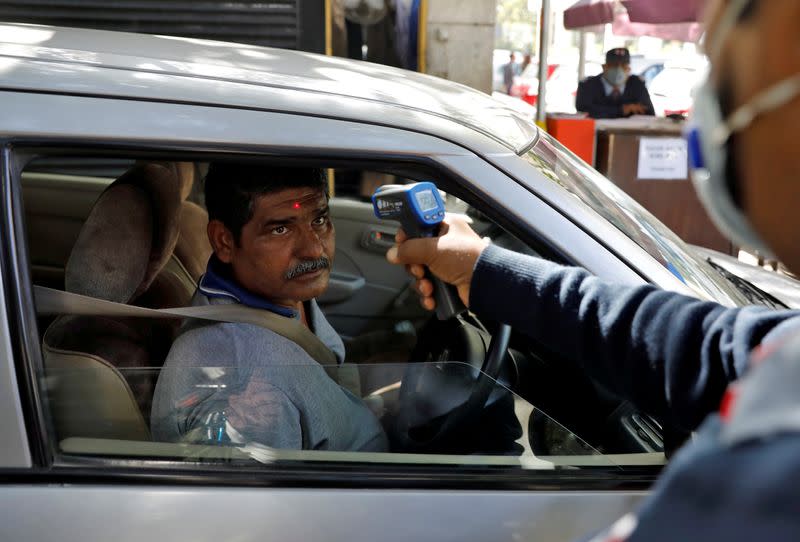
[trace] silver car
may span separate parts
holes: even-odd
[[[0,24],[0,138],[2,145],[0,236],[0,426],[3,430],[0,540],[209,540],[571,540],[606,526],[637,505],[665,463],[674,429],[606,391],[543,347],[514,332],[502,342],[501,328],[470,313],[443,323],[420,310],[405,271],[384,261],[397,225],[376,219],[367,197],[377,185],[432,179],[445,194],[449,210],[467,215],[477,230],[497,244],[585,268],[606,279],[633,285],[644,283],[733,306],[748,302],[739,289],[621,191],[527,120],[484,94],[432,77],[361,62],[239,44],[16,24]],[[258,441],[237,445],[215,442],[215,420],[209,420],[207,443],[153,442],[147,422],[153,384],[180,319],[164,308],[185,305],[208,258],[201,181],[206,164],[220,159],[316,165],[331,170],[332,209],[338,240],[331,287],[319,301],[329,320],[362,361],[353,366],[365,399],[395,438],[391,453],[360,453],[329,450],[278,450]],[[102,292],[89,297],[74,296],[77,283]]]

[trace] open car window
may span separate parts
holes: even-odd
[[[323,314],[346,346],[349,365],[337,369],[283,356],[271,367],[242,367],[213,347],[206,349],[203,363],[163,366],[182,329],[180,321],[43,313],[37,316],[43,355],[39,382],[53,450],[62,461],[135,459],[147,466],[185,463],[259,464],[286,461],[327,461],[459,465],[501,465],[534,469],[612,467],[664,464],[659,424],[653,419],[621,406],[616,398],[601,397],[573,375],[559,372],[560,360],[549,360],[522,336],[512,336],[506,367],[496,378],[479,371],[495,325],[467,312],[452,338],[435,329],[427,334],[443,341],[422,357],[412,353],[432,319],[422,310],[405,269],[386,263],[385,251],[392,244],[397,223],[377,219],[367,198],[379,185],[431,180],[455,193],[441,192],[448,212],[467,215],[476,231],[501,246],[529,254],[536,251],[486,217],[480,206],[447,181],[389,164],[384,170],[338,168],[332,171],[331,215],[336,227],[337,249],[327,291],[316,300]],[[97,289],[96,297],[151,309],[190,305],[210,255],[205,230],[208,220],[203,204],[202,180],[208,161],[179,162],[60,157],[33,160],[21,177],[32,282],[58,290]],[[151,213],[155,230],[139,237],[158,246],[161,224],[177,225],[157,213],[169,193],[158,189],[167,176],[143,175],[141,167],[170,168],[194,181],[180,189],[180,233],[176,248],[145,289],[114,290],[116,278],[129,272],[128,238],[135,216],[119,210],[124,198],[156,205]],[[94,214],[98,204],[107,207],[105,217]],[[326,432],[320,428],[344,426],[347,431]],[[327,393],[307,386],[316,381]],[[124,185],[117,198],[108,192]],[[484,394],[476,406],[476,387]]]

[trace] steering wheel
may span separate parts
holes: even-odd
[[[461,315],[443,321],[433,318],[421,329],[411,360],[421,363],[411,363],[407,368],[399,391],[399,405],[393,435],[401,449],[408,452],[424,452],[447,450],[447,439],[466,427],[479,416],[494,388],[506,355],[511,333],[510,327],[504,324],[499,326],[486,347],[485,333],[466,321]]]

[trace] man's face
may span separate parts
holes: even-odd
[[[625,73],[626,79],[630,72],[630,65],[628,64],[617,62],[613,62],[609,63],[603,64],[603,72],[607,75],[613,70],[621,70]]]
[[[746,129],[735,135],[729,148],[737,165],[741,203],[754,227],[782,261],[795,271],[800,270],[800,250],[794,233],[800,226],[800,164],[796,135],[800,121],[800,98],[796,97],[790,104],[760,115]],[[749,16],[740,21],[711,58],[711,77],[720,95],[724,97],[724,114],[728,115],[765,89],[800,72],[800,3],[795,0],[760,0],[755,3]],[[707,14],[708,28],[706,43],[714,43],[719,19],[728,0],[718,0],[711,3]]]
[[[254,201],[253,217],[242,229],[239,243],[221,243],[214,240],[213,225],[209,223],[209,233],[218,258],[222,261],[231,265],[235,279],[246,289],[279,305],[296,308],[299,303],[319,296],[327,289],[335,248],[335,232],[330,216],[327,198],[322,189],[308,187],[286,189],[273,193],[257,196]]]

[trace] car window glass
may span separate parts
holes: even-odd
[[[652,463],[658,458],[632,455],[626,461],[623,456],[604,456],[546,414],[470,365],[457,362],[346,365],[290,364],[256,370],[230,367],[122,368],[113,375],[134,390],[148,380],[159,380],[159,386],[175,386],[169,409],[150,401],[151,424],[142,416],[140,428],[126,414],[125,405],[107,396],[114,409],[101,402],[104,386],[109,386],[108,367],[48,368],[47,391],[60,452],[68,456],[95,456],[195,462],[268,463],[289,459],[382,462],[486,464],[513,465],[536,469],[589,466],[617,467],[646,460]],[[297,398],[284,405],[284,394],[294,391],[283,386],[301,386],[324,379],[342,383],[347,391],[331,386],[345,401],[359,406],[353,415],[376,421],[387,437],[388,447],[373,446],[371,431],[332,431],[321,423],[328,417],[333,425],[347,423],[334,412],[304,410],[301,431],[292,431],[293,414],[310,406]],[[432,444],[444,420],[468,400],[477,380],[489,386],[487,402],[479,418],[450,431],[439,441]],[[334,449],[345,443],[338,439],[356,439],[365,449],[346,452]],[[299,438],[309,451],[301,453],[291,441]],[[356,399],[354,390],[359,389],[362,397]]]

